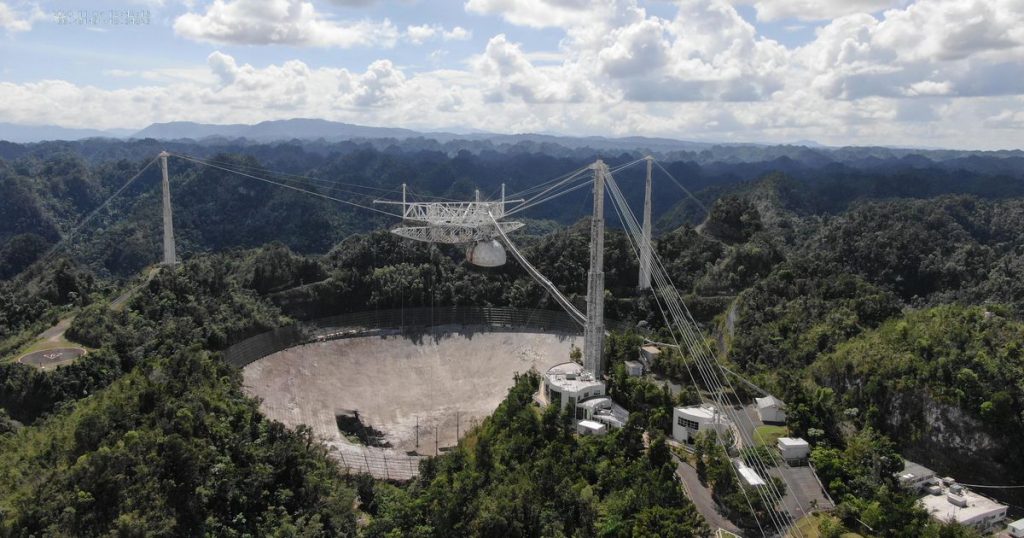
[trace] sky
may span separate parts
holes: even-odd
[[[154,122],[252,123],[303,116],[368,125],[462,132],[543,133],[577,136],[655,136],[700,141],[782,143],[813,141],[824,144],[974,149],[1024,149],[1024,0],[576,0],[92,0],[66,1],[0,0],[0,122],[85,128],[141,128]]]

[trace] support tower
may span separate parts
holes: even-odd
[[[167,159],[169,155],[166,151],[162,151],[159,156],[161,162],[162,180],[163,218],[163,241],[164,265],[172,266],[176,264],[176,257],[174,237],[172,212],[171,205],[169,183]]]
[[[646,163],[646,171],[645,194],[642,235],[642,241],[640,247],[639,290],[647,290],[651,289],[651,209],[652,187],[652,166],[653,158],[650,156],[645,157]]]
[[[585,369],[591,371],[597,379],[601,378],[603,371],[604,309],[604,276],[603,269],[604,247],[604,195],[606,166],[601,159],[592,166],[594,172],[593,193],[593,215],[591,221],[590,266],[588,277],[587,301],[587,323],[585,327],[583,356]]]

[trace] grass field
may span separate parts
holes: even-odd
[[[788,430],[785,426],[767,425],[763,425],[756,428],[754,434],[755,441],[757,445],[775,446],[778,438],[788,435]]]
[[[787,538],[798,536],[804,538],[820,538],[819,526],[822,521],[828,519],[836,521],[834,517],[824,514],[812,514],[797,522],[795,527],[796,531],[788,533]],[[864,538],[862,535],[851,532],[847,532],[840,535],[843,538]]]

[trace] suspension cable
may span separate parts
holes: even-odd
[[[77,233],[103,209],[109,205],[111,201],[125,190],[151,166],[160,157],[158,156],[149,161],[134,175],[112,194],[101,204],[93,210],[73,227],[67,235],[62,236],[60,240],[55,244],[40,258],[32,264],[47,262],[60,247],[66,245],[69,240],[76,236]]]
[[[244,172],[213,164],[194,158],[185,155],[175,154],[171,154],[177,157],[199,164],[215,168],[249,178],[301,192],[367,210],[398,218],[402,218],[402,216],[397,214],[338,198],[330,196],[291,185],[249,174]]]
[[[726,406],[723,397],[726,384],[731,391],[735,392],[727,375],[718,376],[715,372],[715,365],[719,371],[723,367],[715,360],[706,339],[694,333],[695,322],[668,277],[667,271],[656,252],[652,252],[652,260],[658,266],[652,273],[658,282],[657,290],[666,295],[666,305],[676,321],[675,325],[685,339],[706,384],[712,391],[719,406],[729,415],[735,415],[730,406]],[[638,242],[641,235],[638,224],[613,178],[609,178],[608,187],[613,196],[613,202],[620,207],[628,217],[625,224],[632,239]],[[774,513],[775,504],[782,501],[781,492],[777,491],[773,483],[768,481],[766,500],[773,500],[768,507],[770,516],[782,516]],[[755,451],[750,459],[753,466],[769,477],[765,464]],[[743,428],[738,428],[742,442],[754,446],[753,440],[746,440]],[[736,425],[740,424],[739,418],[730,416]],[[656,301],[665,314],[657,294],[655,294]],[[797,499],[798,509],[807,514]],[[743,417],[753,425],[749,417],[744,412]],[[789,527],[783,520],[780,528]],[[784,473],[782,473],[783,481],[789,485]],[[773,517],[777,523],[780,521]],[[724,385],[720,379],[724,379]],[[759,487],[758,492],[762,493]]]

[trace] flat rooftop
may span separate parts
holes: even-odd
[[[898,474],[902,476],[910,474],[918,478],[936,476],[936,472],[917,463],[904,459],[904,465],[903,470]]]
[[[736,461],[736,468],[738,472],[742,477],[744,481],[750,486],[754,487],[765,486],[766,484],[765,480],[752,469],[741,461]]]
[[[809,443],[805,440],[801,438],[780,437],[777,441],[779,445],[787,447],[808,447]]]
[[[592,373],[585,370],[583,366],[573,362],[567,362],[558,364],[550,368],[545,374],[548,383],[558,388],[563,391],[574,392],[579,392],[595,386],[604,386],[603,382],[595,379]]]
[[[690,417],[697,417],[709,420],[713,420],[717,414],[719,421],[726,422],[728,419],[721,413],[716,411],[715,407],[709,404],[703,404],[705,405],[695,406],[675,407],[679,412]]]
[[[965,488],[961,496],[967,501],[967,506],[963,507],[952,504],[947,497],[949,490],[944,488],[941,495],[926,495],[918,499],[930,516],[940,521],[954,520],[963,524],[969,524],[977,520],[1006,510],[1006,506],[986,497],[977,494]]]

